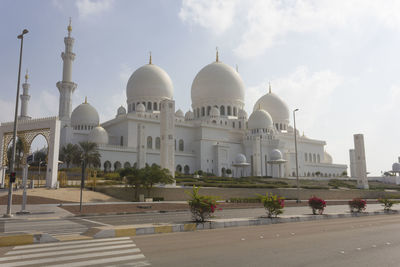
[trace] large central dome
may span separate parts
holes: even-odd
[[[126,89],[128,104],[129,102],[140,101],[149,98],[164,98],[173,99],[173,85],[171,80],[168,74],[161,68],[156,65],[152,64],[146,64],[135,71],[131,76],[127,84],[127,89]]]
[[[192,84],[191,93],[192,103],[193,107],[198,107],[209,104],[217,104],[216,101],[223,104],[231,103],[231,105],[243,108],[244,102],[244,84],[238,73],[231,67],[221,62],[217,61],[204,67],[196,76]]]

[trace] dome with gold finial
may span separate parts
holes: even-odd
[[[221,116],[231,115],[237,117],[237,111],[243,108],[244,104],[245,92],[244,88],[245,88],[243,81],[238,72],[230,66],[220,61],[218,50],[216,56],[216,61],[202,68],[195,77],[192,84],[191,91],[192,107],[195,109],[210,106],[217,106],[220,108]]]
[[[286,103],[278,96],[274,93],[273,93],[271,89],[271,85],[269,83],[269,92],[260,98],[255,104],[253,110],[257,110],[259,106],[270,114],[272,118],[274,123],[282,126],[286,130],[289,123],[289,109]]]
[[[71,115],[71,126],[75,129],[79,128],[81,130],[90,130],[99,125],[99,116],[97,110],[91,105],[87,102],[87,98],[85,96],[85,102],[77,106],[73,111]]]

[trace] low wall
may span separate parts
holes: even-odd
[[[353,198],[358,197],[366,199],[375,199],[383,197],[392,198],[400,198],[400,192],[390,192],[374,190],[348,190],[332,189],[328,190],[318,189],[300,189],[300,199],[307,199],[315,195],[326,200],[352,199]],[[236,188],[200,188],[200,194],[205,195],[215,196],[222,200],[233,198],[243,198],[254,197],[258,194],[264,194],[268,192],[282,196],[288,199],[297,199],[297,189],[258,189]],[[190,192],[192,188],[153,188],[151,191],[151,197],[163,197],[165,201],[179,201],[188,200],[189,196],[185,192]],[[134,201],[134,189],[122,187],[96,187],[96,191],[104,193],[113,197],[127,201]],[[147,191],[143,190],[139,190],[138,194],[145,194],[147,197]]]

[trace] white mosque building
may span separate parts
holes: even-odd
[[[236,70],[220,61],[217,53],[216,60],[200,70],[194,78],[191,89],[192,109],[185,113],[180,109],[175,112],[174,91],[173,83],[166,71],[152,62],[151,55],[149,63],[137,69],[128,80],[126,90],[126,109],[124,104],[117,108],[115,118],[101,123],[97,110],[86,100],[72,110],[72,95],[76,87],[72,80],[72,64],[75,57],[73,50],[74,40],[71,35],[72,26],[68,26],[68,35],[65,39],[65,50],[62,54],[63,64],[63,79],[56,84],[60,92],[59,117],[61,123],[60,146],[70,143],[76,144],[82,141],[89,141],[97,143],[101,157],[101,168],[112,170],[135,166],[139,168],[155,163],[174,171],[189,174],[199,170],[217,175],[224,175],[229,168],[234,177],[249,176],[296,177],[294,131],[289,118],[289,108],[282,99],[270,90],[254,104],[253,112],[248,116],[244,109],[245,86],[242,79]],[[299,177],[337,177],[347,170],[347,165],[333,163],[332,158],[325,150],[326,142],[301,136],[297,134]]]

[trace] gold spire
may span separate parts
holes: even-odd
[[[149,55],[149,64],[152,64],[152,54],[150,50]]]
[[[67,28],[68,32],[68,36],[69,38],[72,31],[71,20],[72,20],[70,16],[69,20],[69,24]]]
[[[26,70],[25,79],[25,83],[27,83],[29,77],[28,73],[28,69]]]
[[[269,81],[269,93],[271,93],[272,92],[271,87],[271,83]]]
[[[219,54],[218,47],[216,47],[216,62],[219,62]]]
[[[84,104],[87,104],[87,96],[85,96],[85,100]]]

